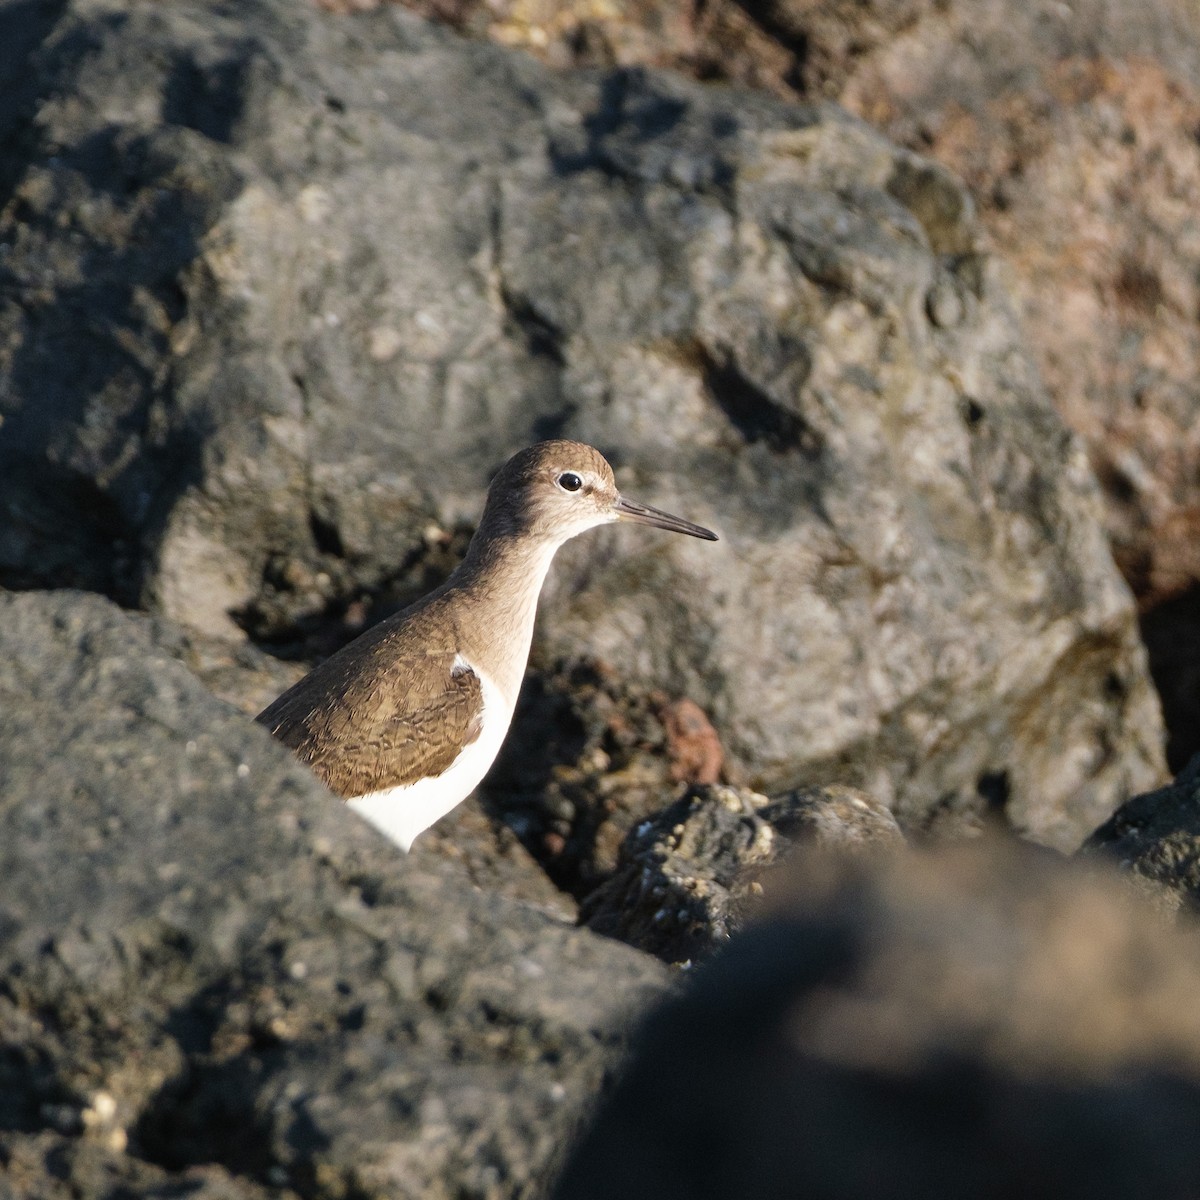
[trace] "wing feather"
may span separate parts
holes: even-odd
[[[333,657],[280,696],[257,718],[317,773],[336,794],[350,798],[440,775],[452,764],[463,748],[481,736],[483,700],[480,676],[452,650],[420,651],[397,655],[394,650],[372,662],[342,653]]]

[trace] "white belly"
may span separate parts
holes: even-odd
[[[513,711],[499,690],[481,670],[473,668],[480,681],[483,702],[482,727],[479,737],[465,748],[441,775],[424,778],[412,784],[387,789],[348,799],[347,805],[407,851],[417,836],[471,794],[494,761],[509,728]]]

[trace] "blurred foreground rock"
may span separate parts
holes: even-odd
[[[530,1195],[538,1193],[587,1101],[622,1050],[626,1020],[663,987],[665,971],[651,959],[524,904],[472,887],[464,870],[431,856],[405,858],[350,814],[256,725],[211,696],[175,659],[176,641],[165,628],[93,596],[31,593],[0,598],[0,1195],[21,1200],[197,1195],[209,1200]]]
[[[1200,939],[1169,928],[1135,902],[1110,872],[1091,874],[1048,853],[987,840],[949,852],[835,859],[807,854],[788,867],[774,918],[741,934],[710,964],[695,971],[688,992],[647,1021],[630,1066],[570,1160],[554,1200],[769,1200],[809,1195],[838,1200],[916,1200],[921,1197],[1056,1200],[1124,1200],[1132,1195],[1187,1200],[1200,1190],[1200,1006]]]
[[[688,547],[636,531],[602,531],[565,549],[550,576],[539,645],[543,665],[582,654],[607,663],[620,680],[696,702],[714,724],[734,772],[763,792],[834,780],[859,786],[892,808],[903,827],[955,834],[976,828],[991,810],[1034,838],[1071,849],[1122,800],[1162,778],[1161,726],[1128,593],[1113,568],[1085,455],[1052,412],[965,190],[948,172],[832,108],[802,107],[644,72],[555,75],[519,53],[459,39],[388,6],[346,17],[281,0],[66,1],[10,7],[0,43],[0,77],[11,80],[0,163],[7,198],[0,223],[0,584],[75,584],[146,605],[197,631],[292,643],[352,632],[448,571],[479,508],[488,474],[516,446],[552,433],[595,442],[616,459],[622,488],[718,528],[720,546]]]

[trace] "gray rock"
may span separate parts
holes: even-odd
[[[330,797],[305,770],[251,721],[210,696],[174,657],[175,639],[164,627],[93,596],[32,593],[0,596],[0,1160],[21,1197],[200,1195],[245,1200],[267,1196],[512,1196],[538,1193],[579,1113],[622,1048],[626,1017],[662,988],[665,973],[652,960],[524,904],[474,889],[461,871],[434,858],[404,857]]]
[[[1030,837],[1072,847],[1125,797],[1161,777],[1161,726],[1127,592],[1112,566],[1084,453],[1051,412],[962,187],[947,173],[831,108],[800,108],[653,74],[555,75],[520,55],[455,39],[387,6],[347,19],[277,0],[106,3],[69,0],[44,10],[7,52],[23,124],[0,165],[11,192],[0,226],[0,468],[0,582],[77,584],[142,602],[195,629],[229,632],[231,612],[258,637],[290,638],[314,622],[340,620],[371,594],[406,599],[477,515],[488,472],[520,443],[554,432],[597,443],[618,462],[622,487],[720,529],[721,547],[684,547],[641,533],[607,531],[569,547],[552,573],[542,629],[542,661],[588,652],[625,677],[694,699],[713,719],[733,765],[764,791],[835,780],[864,787],[912,828],[973,826],[991,804]]]
[[[1198,756],[1169,786],[1131,798],[1087,839],[1079,854],[1113,858],[1128,872],[1132,883],[1166,913],[1200,912],[1200,760]]]
[[[597,932],[620,939],[674,963],[697,961],[709,955],[745,924],[762,892],[762,871],[799,843],[837,851],[890,848],[904,845],[904,838],[891,814],[874,799],[842,787],[810,788],[771,800],[748,790],[721,785],[693,787],[678,801],[638,826],[626,837],[615,872],[582,902],[579,920]]]
[[[1112,1200],[1138,1195],[1184,1200],[1200,1191],[1200,1145],[1193,1134],[1200,1117],[1200,943],[1132,903],[1118,881],[1014,843],[975,845],[939,855],[803,856],[790,869],[773,918],[733,940],[722,954],[694,972],[687,992],[648,1020],[630,1065],[573,1155],[553,1195],[556,1200],[774,1200],[805,1195],[844,1200],[915,1200],[918,1196]]]

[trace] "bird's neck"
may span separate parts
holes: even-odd
[[[462,651],[467,660],[485,667],[510,703],[515,703],[528,660],[538,599],[551,562],[560,543],[526,536],[474,539],[464,560],[450,582],[458,603],[472,615],[460,630]]]

